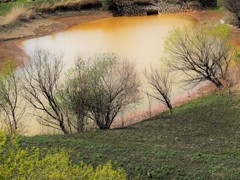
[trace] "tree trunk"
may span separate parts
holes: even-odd
[[[106,130],[110,128],[106,126],[102,126],[98,128],[102,129],[100,130]]]
[[[99,129],[103,129],[101,130],[105,129],[109,129],[106,123],[105,124],[105,120],[104,122],[101,118],[104,118],[99,116],[101,115],[97,115],[96,117],[95,115],[95,118],[97,125],[99,128]]]
[[[172,114],[172,110],[173,108],[169,100],[167,103],[167,105],[169,109],[171,114]]]
[[[109,126],[105,124],[101,124],[100,126],[99,124],[99,129],[104,130],[111,128]]]
[[[83,132],[84,128],[84,125],[83,118],[80,114],[80,116],[78,116],[77,121],[77,128],[78,132]]]
[[[15,115],[15,113],[13,111],[12,114],[14,125],[14,132],[15,134],[18,128],[17,125],[17,121]]]
[[[80,104],[79,107],[77,111],[77,128],[78,132],[82,132],[84,129],[84,114],[83,110],[84,112],[83,108],[84,109]]]
[[[236,19],[238,19],[238,26],[240,29],[240,16]]]
[[[12,136],[13,133],[13,129],[12,124],[9,120],[9,127],[10,125],[9,131]]]
[[[214,83],[215,86],[219,89],[223,89],[224,87],[220,80],[218,78],[215,78],[210,80],[213,84]]]
[[[164,99],[168,108],[169,109],[171,114],[172,114],[172,110],[173,108],[171,104],[171,102],[168,97],[164,96],[163,97]]]
[[[63,121],[59,121],[59,125],[64,134],[69,134],[69,133],[66,129],[64,125]]]

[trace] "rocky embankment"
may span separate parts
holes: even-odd
[[[200,8],[199,4],[189,3],[191,4],[183,3],[167,3],[162,1],[145,3],[140,4],[133,1],[129,1],[115,0],[117,1],[112,1],[109,7],[109,8],[113,13],[116,16],[136,16],[157,14],[175,13],[186,12],[187,10],[198,9]]]

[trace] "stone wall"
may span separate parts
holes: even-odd
[[[160,2],[149,5],[142,5],[140,6],[132,1],[112,0],[109,9],[112,10],[114,15],[119,16],[132,16],[139,15],[137,16],[144,15],[150,15],[162,13],[177,13],[181,12],[186,11],[188,7],[187,6],[183,6],[179,4],[172,4],[161,1]]]
[[[111,0],[109,5],[109,9],[112,10],[113,14],[117,16],[124,16],[149,15],[161,13],[167,14],[165,13],[175,13],[184,12],[188,10],[198,9],[205,8],[217,7],[217,0],[158,0],[157,2],[153,3],[152,2],[148,4],[143,2],[140,6],[137,2],[136,4],[137,1],[129,0]]]
[[[111,10],[113,10],[114,15],[121,16],[129,16],[142,15],[146,15],[145,11],[137,5],[132,1],[120,1],[116,0],[111,2],[111,7],[110,5]]]

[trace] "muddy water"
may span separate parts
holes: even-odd
[[[40,48],[47,49],[53,52],[57,52],[62,51],[64,54],[64,68],[66,70],[74,65],[74,61],[78,56],[87,57],[92,54],[107,52],[113,52],[129,58],[129,60],[134,61],[140,74],[143,72],[144,68],[149,68],[150,64],[154,67],[164,68],[161,58],[164,52],[164,41],[169,32],[174,28],[194,25],[195,21],[191,16],[179,15],[163,15],[153,16],[131,17],[117,17],[97,20],[72,26],[63,32],[39,38],[27,40],[22,43],[22,46],[27,53],[31,54],[35,48]],[[147,98],[145,97],[142,103],[131,110],[131,114],[138,114],[145,111],[145,109],[149,109],[149,103]],[[50,132],[34,122],[30,122],[32,123],[29,128],[29,134],[37,134]],[[185,90],[177,85],[173,89],[173,98],[180,94]],[[151,99],[151,107],[159,103]],[[147,88],[146,84],[143,80],[143,89]],[[142,74],[140,79],[144,79]],[[121,117],[126,116],[122,114]]]

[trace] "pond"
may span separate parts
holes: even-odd
[[[170,31],[175,28],[189,26],[195,24],[195,19],[189,16],[182,14],[177,14],[175,15],[161,15],[151,16],[129,17],[114,17],[87,22],[72,26],[64,31],[52,35],[28,40],[22,42],[22,46],[27,53],[30,54],[37,48],[47,49],[53,52],[57,52],[62,51],[64,55],[64,69],[65,71],[74,65],[76,58],[80,56],[85,58],[97,53],[112,52],[128,58],[129,60],[134,61],[140,74],[143,74],[143,69],[151,67],[149,66],[164,68],[164,63],[161,63],[161,57],[164,52],[164,41]],[[44,127],[42,127],[35,122],[30,122],[29,133],[27,134],[40,134],[48,132]],[[149,103],[147,98],[145,97],[142,103],[134,108],[128,113],[137,114],[148,108]],[[172,96],[173,98],[181,94],[185,90],[177,85],[173,89]],[[156,105],[159,103],[151,99],[152,103]],[[146,85],[143,80],[144,89]],[[139,76],[144,79],[143,75]],[[128,115],[123,115],[120,117],[127,116]]]

